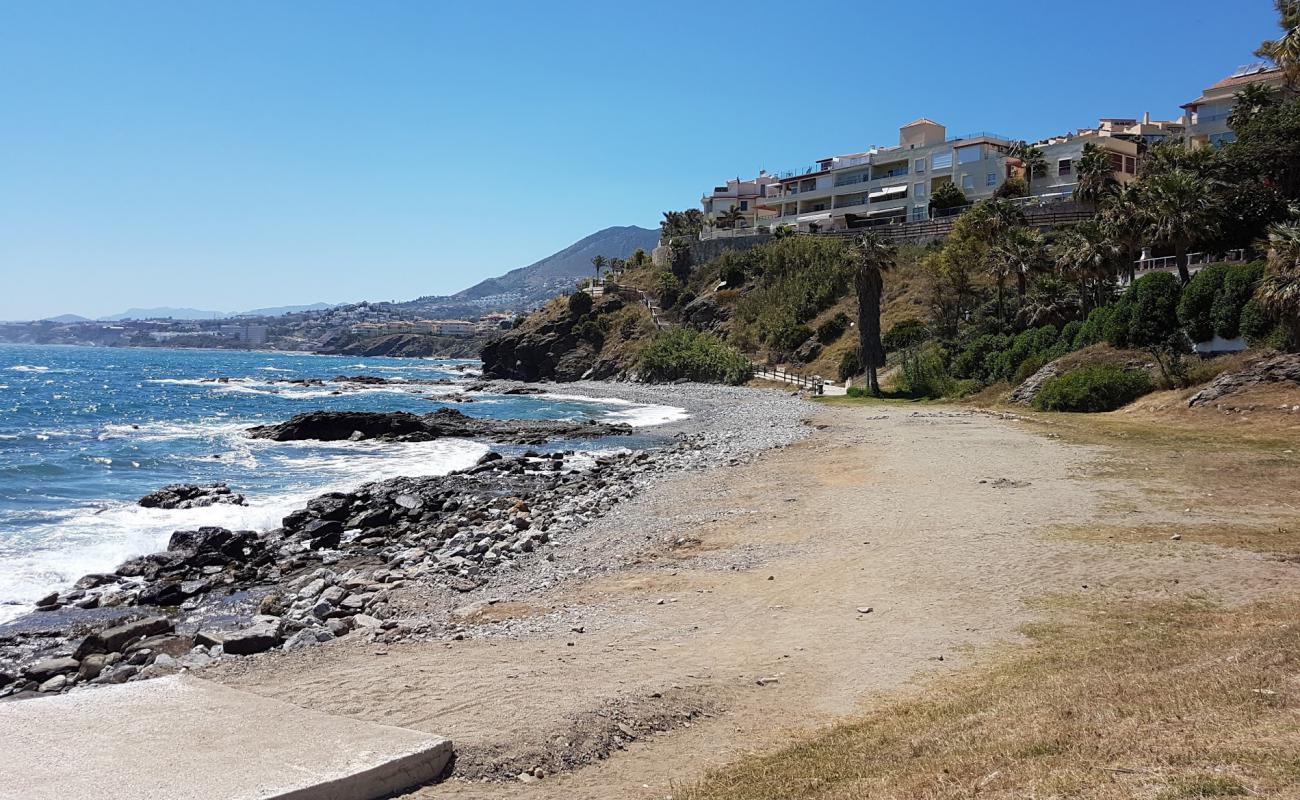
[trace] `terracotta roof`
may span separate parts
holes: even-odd
[[[1267,80],[1281,76],[1281,70],[1277,68],[1271,68],[1242,76],[1230,77],[1224,79],[1210,87],[1207,91],[1218,89],[1236,87]]]

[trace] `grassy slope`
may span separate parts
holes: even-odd
[[[736,800],[898,798],[1150,798],[1154,800],[1228,796],[1300,796],[1300,594],[1290,590],[1263,604],[1225,609],[1203,603],[1044,597],[1047,623],[1028,628],[1029,647],[1009,649],[987,666],[932,683],[793,747],[739,762],[674,795],[679,800]],[[1111,508],[1110,520],[1131,515],[1134,523],[1051,529],[1047,533],[1126,545],[1168,539],[1173,518],[1183,539],[1253,550],[1290,560],[1300,556],[1300,513],[1290,504],[1300,467],[1294,444],[1300,436],[1300,414],[1275,412],[1245,415],[1205,409],[1172,416],[1165,410],[1134,408],[1108,414],[1022,414],[1026,424],[1041,426],[1044,434],[1105,449],[1096,478],[1140,483],[1146,490],[1141,506]],[[838,398],[826,402],[900,402]]]

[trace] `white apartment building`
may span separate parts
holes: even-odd
[[[788,225],[802,231],[828,231],[852,229],[890,223],[923,221],[931,218],[930,199],[943,184],[956,183],[970,203],[991,197],[1008,178],[1024,174],[1023,164],[1011,155],[1015,139],[986,132],[949,137],[943,124],[923,118],[900,128],[899,144],[823,159],[805,170],[780,175],[762,186],[762,195],[755,202],[769,213],[756,217],[766,226]],[[1048,139],[1038,144],[1047,161],[1047,169],[1038,171],[1028,183],[1033,201],[1069,200],[1077,183],[1075,166],[1086,144],[1092,141],[1110,152],[1119,179],[1132,180],[1137,170],[1137,146],[1135,142],[1093,131]]]
[[[1200,96],[1182,106],[1188,113],[1187,138],[1190,146],[1218,146],[1235,141],[1236,137],[1229,127],[1227,121],[1236,103],[1236,96],[1248,85],[1259,83],[1275,87],[1281,86],[1285,81],[1280,69],[1264,63],[1257,63],[1240,68],[1231,75],[1204,90]]]
[[[715,231],[751,229],[765,223],[772,214],[771,210],[761,206],[758,201],[764,197],[767,187],[776,183],[776,178],[760,170],[758,177],[752,180],[730,179],[723,185],[714,187],[711,193],[700,199],[706,225]],[[728,213],[734,209],[738,210],[738,217],[733,221],[728,221]]]

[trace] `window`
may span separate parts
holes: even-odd
[[[962,175],[962,186],[964,190],[974,190],[974,181],[973,176],[969,175]]]
[[[914,184],[913,195],[915,199],[924,199],[926,196],[926,186],[924,182]]]
[[[1064,177],[1072,175],[1072,161],[1069,159],[1062,159],[1058,161],[1058,176]]]
[[[926,170],[926,162],[924,158],[920,159],[916,159],[914,163],[914,171],[918,173],[924,173]]]
[[[942,154],[936,154],[932,156],[931,163],[932,169],[940,169],[952,167],[952,155],[950,151]]]
[[[959,164],[969,164],[981,160],[983,154],[981,145],[971,145],[973,146],[962,147],[957,149],[957,158]]]
[[[741,211],[748,211],[748,200],[740,200],[739,207]]]
[[[997,177],[996,173],[987,173],[986,178],[986,187],[993,187],[997,185]]]

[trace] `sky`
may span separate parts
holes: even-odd
[[[221,2],[0,0],[0,320],[71,313],[100,317],[129,307],[186,306],[223,311],[302,303],[395,300],[450,293],[550,254],[612,224],[656,227],[662,211],[696,206],[703,192],[729,178],[804,167],[822,157],[896,143],[898,126],[925,115],[947,125],[950,135],[982,129],[1030,140],[1090,125],[1102,116],[1176,117],[1181,104],[1243,63],[1276,26],[1270,0],[1180,0],[1179,4],[1102,0],[1086,3],[962,2],[902,3],[498,2],[225,0]]]

